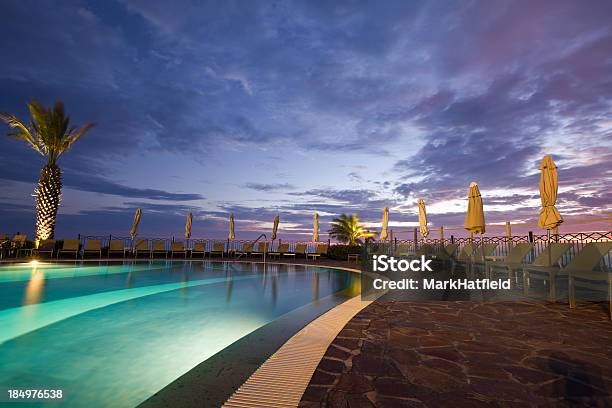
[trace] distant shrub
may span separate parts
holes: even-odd
[[[327,253],[329,259],[340,260],[347,260],[349,254],[361,254],[363,248],[359,245],[351,245],[339,244],[330,246],[328,250],[328,255]]]

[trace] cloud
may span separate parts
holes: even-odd
[[[296,187],[288,183],[279,183],[269,184],[250,182],[244,184],[244,187],[250,189],[258,191],[267,192],[283,190],[290,190]]]

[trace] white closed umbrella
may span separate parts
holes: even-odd
[[[312,241],[314,242],[318,242],[319,240],[319,217],[318,213],[314,213],[313,218],[313,230]]]
[[[228,239],[230,240],[234,240],[235,238],[235,227],[234,214],[232,213],[230,214],[229,223],[229,228]]]
[[[278,228],[280,220],[280,216],[278,214],[274,219],[272,232],[271,239],[273,242],[277,237]]]
[[[133,241],[137,235],[139,223],[141,219],[142,212],[141,208],[137,208],[135,214],[132,227],[131,227],[130,231],[130,235],[132,239]]]
[[[419,212],[418,216],[419,220],[419,226],[420,232],[423,238],[427,238],[429,234],[429,229],[427,225],[428,222],[426,212],[425,203],[423,199],[419,199],[418,202],[418,208]]]
[[[383,210],[382,221],[382,225],[380,235],[380,239],[381,241],[385,241],[387,239],[388,235],[388,231],[389,213],[389,209],[390,208],[386,207]]]
[[[191,233],[193,218],[191,210],[187,215],[186,217],[185,232],[184,234],[185,240],[189,240],[191,236]]]

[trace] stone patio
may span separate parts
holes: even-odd
[[[349,322],[327,350],[302,398],[300,407],[461,407],[498,406],[509,407],[538,406],[590,406],[605,407],[612,406],[612,323],[607,316],[607,303],[580,304],[576,310],[570,310],[567,305],[528,301],[481,303],[467,301],[429,302],[388,301],[381,300],[374,303],[359,313]]]

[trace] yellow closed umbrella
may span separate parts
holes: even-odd
[[[278,214],[274,219],[273,227],[272,232],[271,240],[274,241],[277,237],[278,225],[279,227],[280,218]]]
[[[390,208],[386,207],[383,210],[382,221],[382,225],[380,235],[380,239],[381,241],[385,241],[387,239],[388,235],[388,229],[389,213],[389,209]]]
[[[554,229],[564,221],[555,206],[557,197],[558,187],[558,177],[556,165],[550,155],[545,155],[540,165],[541,174],[539,186],[542,206],[537,224],[542,228],[549,230]]]
[[[130,235],[132,239],[133,241],[137,235],[139,223],[141,219],[142,212],[141,208],[137,208],[135,214],[132,227],[131,227],[130,231]]]
[[[235,238],[235,227],[234,214],[232,213],[230,214],[229,223],[229,228],[228,239],[230,240],[234,240]]]
[[[483,208],[483,204],[480,192],[476,182],[471,182],[468,199],[468,208],[464,227],[471,233],[484,234],[485,232],[485,220]]]
[[[427,238],[429,234],[429,229],[427,225],[427,218],[425,206],[425,203],[423,199],[419,199],[418,202],[418,207],[419,213],[418,215],[420,232],[423,238]]]
[[[318,213],[314,213],[313,218],[313,230],[312,241],[314,242],[318,242],[319,240],[319,217]]]
[[[186,217],[185,232],[184,234],[185,240],[189,240],[191,236],[191,233],[193,218],[191,210],[187,215]]]

